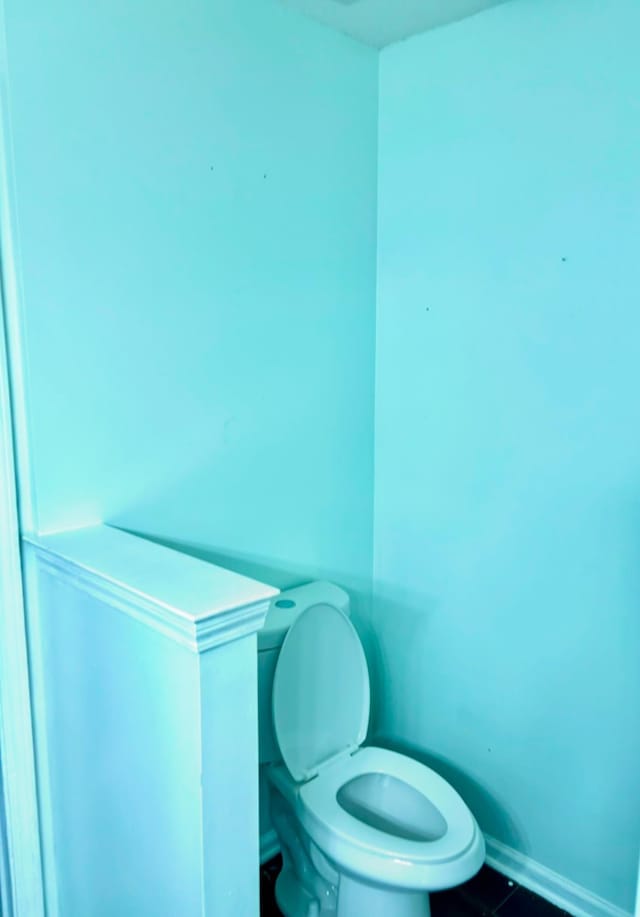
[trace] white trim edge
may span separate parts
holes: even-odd
[[[632,917],[632,914],[525,855],[486,835],[486,863],[524,887],[536,893],[548,901],[577,917]]]
[[[243,605],[197,619],[189,615],[182,614],[114,582],[97,572],[88,570],[80,565],[24,537],[23,544],[27,554],[36,559],[38,569],[64,582],[71,584],[80,591],[94,597],[194,652],[203,653],[215,647],[252,634],[262,627],[271,599],[265,599]]]
[[[41,854],[29,676],[29,665],[22,580],[15,472],[11,398],[6,357],[3,288],[0,282],[0,724],[0,764],[2,775],[0,791],[3,795],[5,852],[0,905],[9,917],[39,917],[45,913],[43,893]]]

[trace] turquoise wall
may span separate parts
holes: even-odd
[[[638,423],[637,315],[639,203],[636,41],[640,11],[633,0],[521,0],[385,50],[381,56],[378,126],[378,55],[267,0],[140,2],[5,0],[28,420],[36,530],[49,531],[104,518],[283,587],[317,575],[334,579],[358,595],[368,591],[374,530],[377,650],[372,657],[379,737],[433,761],[462,792],[489,834],[627,909],[632,907],[640,824],[634,769],[638,756],[639,677],[634,665],[638,635]],[[375,524],[373,518],[374,345],[377,349]],[[376,181],[378,185],[378,312],[375,344]]]
[[[377,54],[266,0],[188,0],[184,3],[99,0],[95,3],[5,0],[27,380],[27,397],[36,517],[32,527],[45,532],[102,519],[167,540],[282,586],[323,574],[359,590],[371,581],[376,204]]]
[[[620,906],[632,911],[639,842],[640,677],[637,660],[640,631],[640,398],[639,335],[640,141],[638,45],[640,6],[634,1],[521,0],[383,51],[380,80],[375,547],[376,628],[380,640],[378,669],[383,689],[379,733],[436,761],[469,802],[487,833]]]

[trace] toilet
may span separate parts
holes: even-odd
[[[276,900],[285,917],[429,917],[429,893],[464,883],[480,869],[485,857],[484,839],[471,812],[456,791],[434,771],[410,757],[382,748],[364,746],[370,711],[370,683],[363,647],[349,617],[348,596],[332,583],[314,583],[278,596],[265,624],[273,629],[278,609],[287,615],[285,633],[272,668],[272,684],[262,676],[260,691],[271,688],[271,721],[261,718],[261,729],[272,729],[281,760],[273,753],[265,773],[271,822],[283,857],[283,867],[276,884]]]

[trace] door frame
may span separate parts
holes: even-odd
[[[4,315],[4,298],[2,296],[0,330],[0,751],[3,829],[2,910],[9,917],[35,917],[44,914],[39,826],[35,770],[34,739],[31,710],[25,608],[22,582],[13,432]]]
[[[3,917],[44,917],[45,911],[31,700],[26,616],[22,577],[20,538],[21,527],[32,528],[31,495],[25,416],[25,404],[21,355],[19,276],[16,253],[17,236],[14,205],[12,147],[10,138],[8,82],[4,3],[0,0],[0,795],[0,843],[0,890]],[[20,473],[20,488],[17,483],[17,469]]]

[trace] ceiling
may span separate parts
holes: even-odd
[[[298,10],[325,24],[369,45],[379,48],[412,35],[468,16],[498,4],[505,0],[280,0],[284,5]]]

